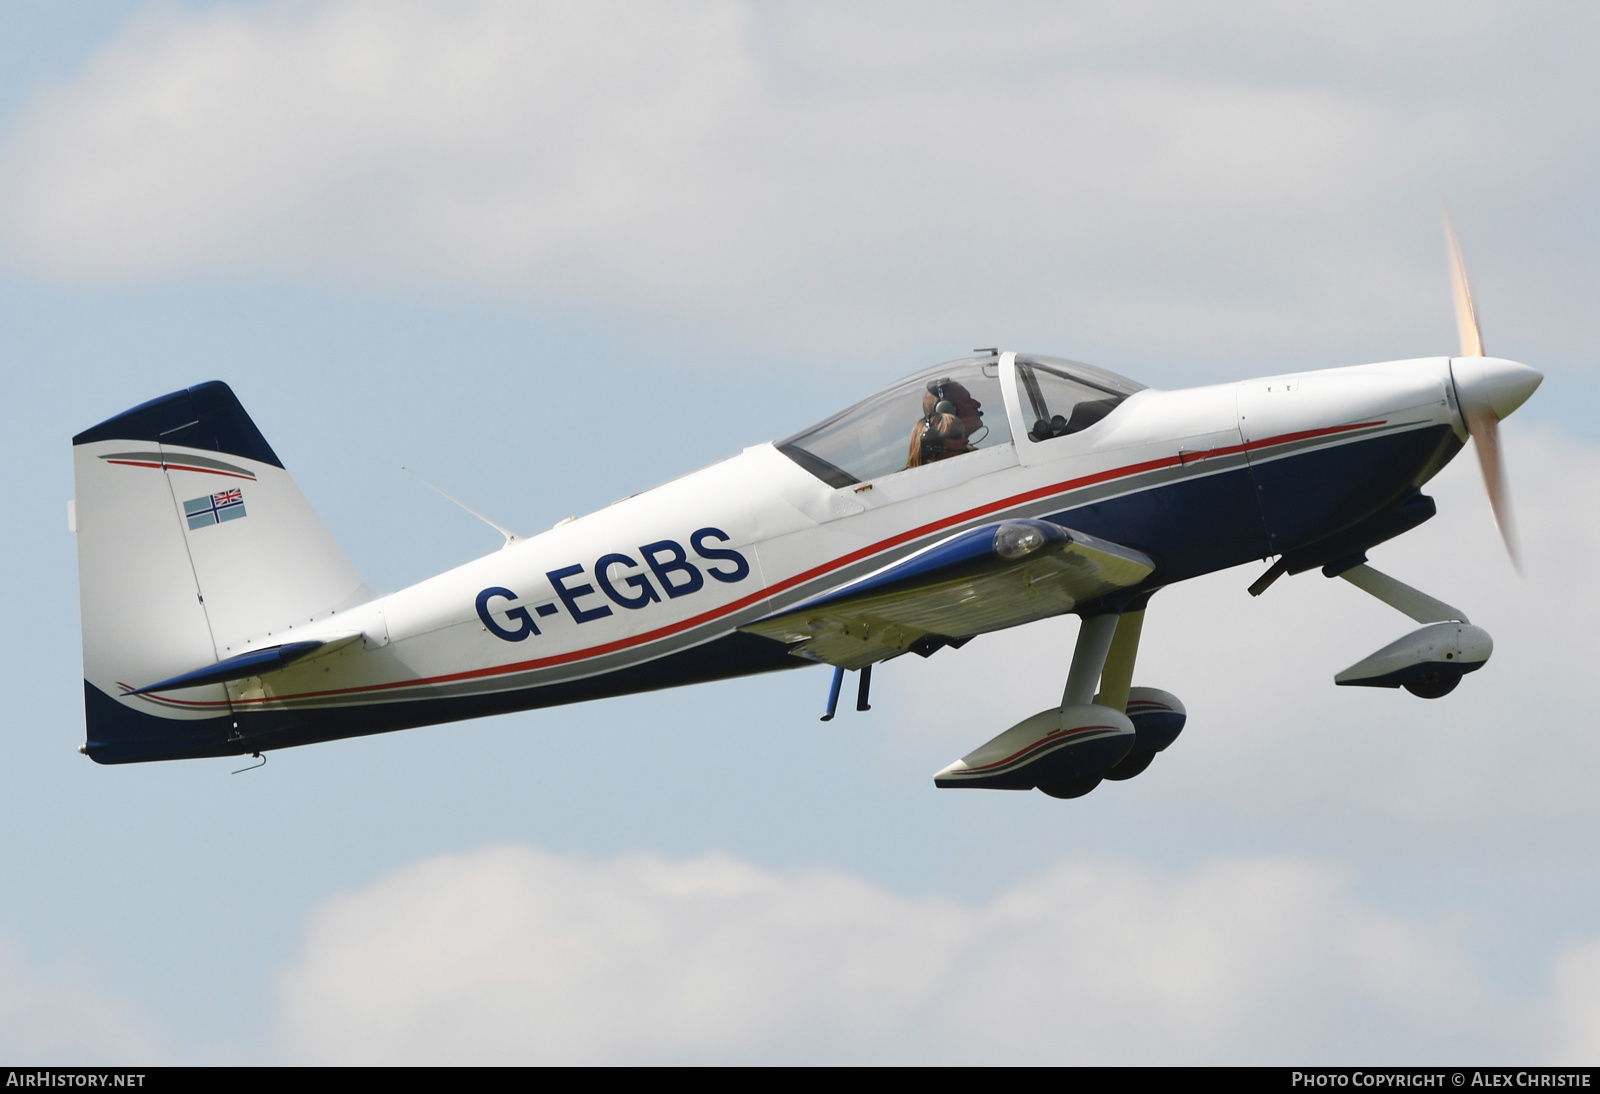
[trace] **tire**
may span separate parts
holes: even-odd
[[[1124,781],[1132,778],[1140,774],[1149,767],[1156,755],[1155,751],[1147,751],[1129,755],[1104,774],[1102,778],[1117,781]]]
[[[1102,782],[1099,776],[1092,777],[1064,780],[1046,785],[1039,785],[1038,789],[1049,796],[1059,799],[1073,799],[1086,795]]]
[[[1461,678],[1461,673],[1453,668],[1417,676],[1405,681],[1403,685],[1411,694],[1426,699],[1435,699],[1445,696],[1455,689]]]

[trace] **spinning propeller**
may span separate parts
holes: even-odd
[[[1446,214],[1445,227],[1451,255],[1455,309],[1461,354],[1450,361],[1451,373],[1462,415],[1478,456],[1495,522],[1501,533],[1514,568],[1521,571],[1498,433],[1498,422],[1522,404],[1542,382],[1543,374],[1522,364],[1486,356],[1457,239]]]

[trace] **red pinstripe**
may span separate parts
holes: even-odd
[[[107,463],[119,465],[168,469],[203,473],[243,479],[250,481],[256,481],[256,476],[247,473],[242,474],[203,467],[173,463],[164,463],[124,460],[106,460]]]

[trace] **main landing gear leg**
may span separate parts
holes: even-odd
[[[1115,630],[1102,671],[1098,698],[1093,701],[1126,714],[1132,678],[1145,614],[1144,609],[1126,612],[1118,616]]]
[[[936,786],[1026,790],[1034,787],[1057,799],[1079,797],[1094,789],[1103,778],[1127,779],[1146,769],[1154,755],[1175,740],[1187,717],[1180,701],[1164,691],[1131,686],[1144,615],[1142,609],[1087,617],[1081,624],[1061,705],[1027,718],[935,775]]]
[[[1135,743],[1127,755],[1103,775],[1104,780],[1123,781],[1133,778],[1148,768],[1156,755],[1175,740],[1186,722],[1186,711],[1177,697],[1159,689],[1131,686],[1145,610],[1125,612],[1120,618],[1103,671],[1097,703],[1124,712],[1136,729]]]
[[[1087,715],[1094,720],[1106,721],[1109,714],[1125,715],[1124,711],[1143,614],[1139,613],[1107,614],[1085,618],[1080,627],[1061,707],[1063,729]],[[1109,765],[1063,777],[1041,777],[1037,782],[1038,789],[1050,796],[1061,799],[1081,797],[1098,787],[1107,770],[1125,761],[1128,748]],[[1109,675],[1119,679],[1120,703],[1114,694],[1109,702],[1105,701],[1104,679]]]
[[[1125,713],[1092,702],[1118,628],[1117,614],[1103,614],[1083,619],[1061,704],[1022,721],[936,774],[935,786],[1025,790],[1036,788],[1054,797],[1077,797],[1092,790],[1105,772],[1125,756],[1134,743],[1135,730]]]
[[[1062,708],[1093,703],[1097,684],[1101,677],[1121,617],[1114,613],[1085,618],[1082,622],[1063,695]]]
[[[1120,627],[1120,614],[1108,613],[1082,619],[1060,708],[1053,720],[1046,711],[1021,725],[1045,719],[1053,722],[1054,731],[1042,744],[1058,736],[1064,743],[1079,735],[1086,738],[1083,745],[1067,745],[1033,766],[1031,783],[1050,797],[1069,799],[1083,796],[1099,785],[1105,771],[1122,759],[1130,749],[1134,738],[1131,725],[1122,711],[1096,703],[1096,692]]]

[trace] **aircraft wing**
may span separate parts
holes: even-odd
[[[927,655],[945,645],[959,646],[972,636],[1068,612],[1076,605],[1140,583],[1154,570],[1154,562],[1143,553],[1041,520],[1013,520],[961,532],[899,562],[807,602],[746,624],[738,629],[789,644],[793,655],[847,669],[858,669],[908,651]]]

